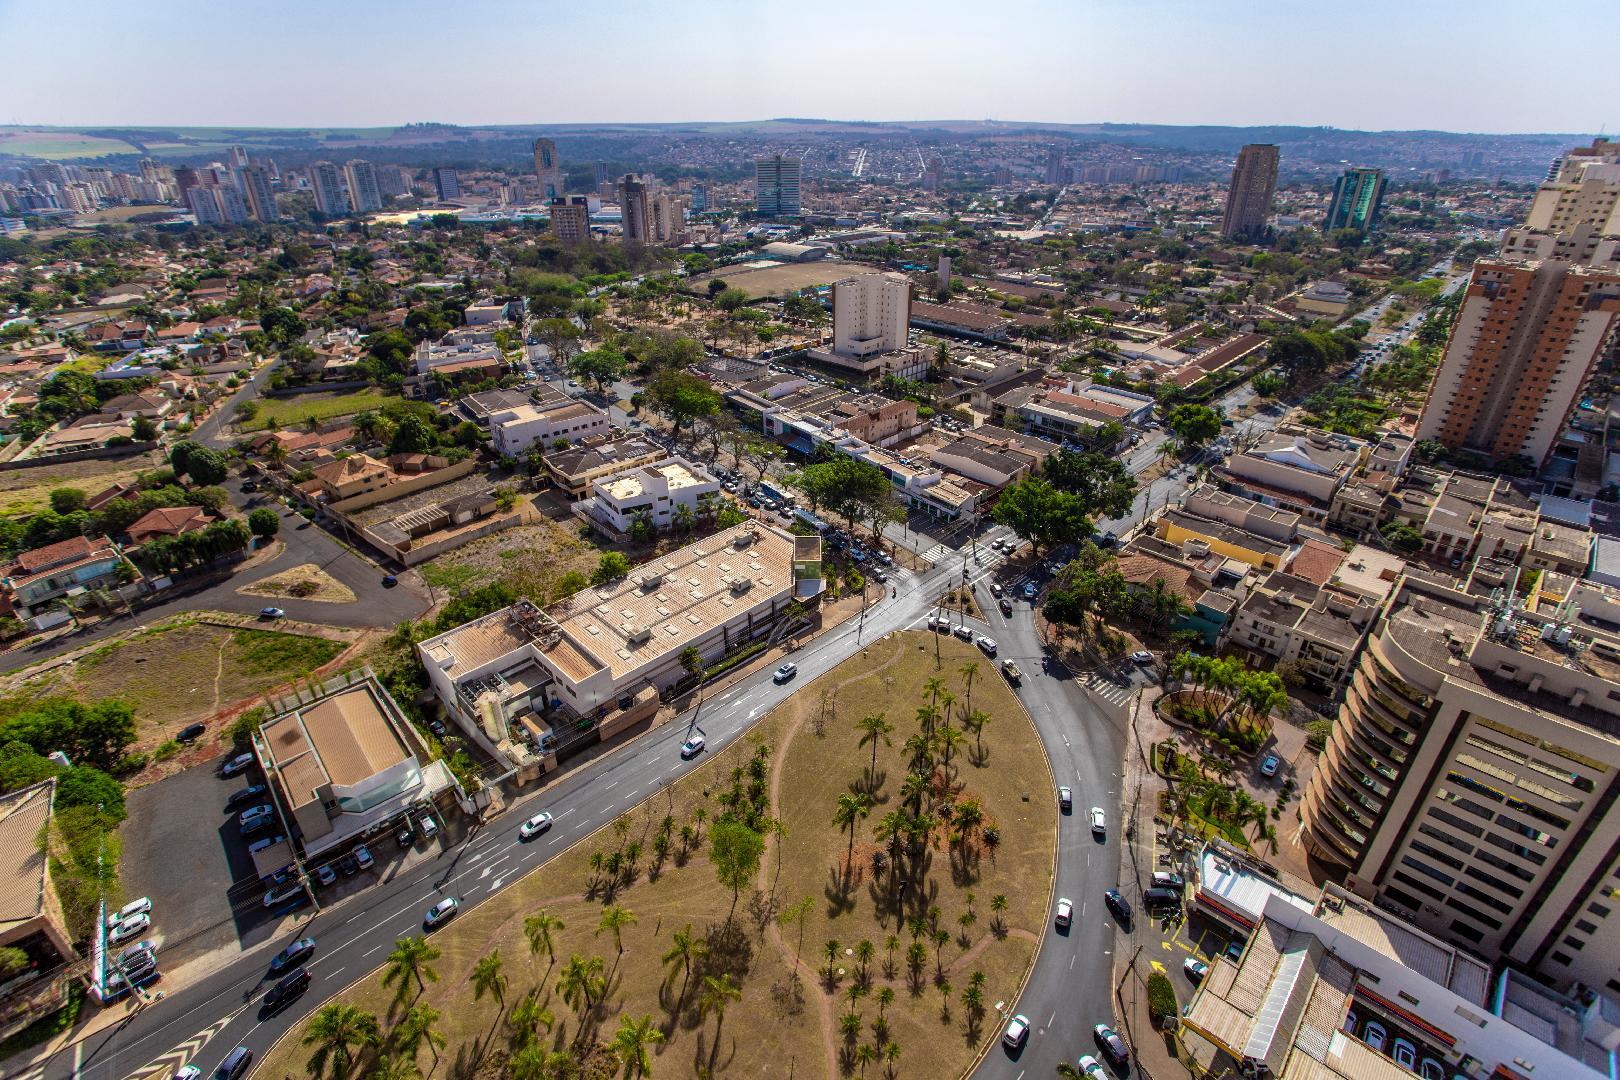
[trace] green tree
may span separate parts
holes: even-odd
[[[710,830],[710,859],[721,883],[733,891],[733,914],[740,891],[757,871],[764,851],[764,836],[740,821],[722,818],[716,821]]]
[[[391,1039],[395,1046],[414,1061],[423,1042],[427,1045],[437,1065],[439,1052],[446,1046],[446,1036],[436,1028],[441,1017],[440,1012],[424,1004],[418,1004],[409,1008],[392,1033]]]
[[[390,454],[413,453],[424,453],[434,448],[437,442],[437,436],[433,428],[425,419],[413,412],[400,419],[394,431],[389,447]]]
[[[870,744],[872,748],[871,773],[876,776],[876,759],[880,743],[884,746],[892,745],[889,735],[893,733],[895,727],[887,721],[885,713],[880,712],[867,715],[857,722],[856,729],[860,734],[858,745],[863,747]]]
[[[496,997],[500,1008],[504,1009],[504,994],[508,984],[508,980],[502,969],[503,962],[498,948],[478,959],[475,964],[469,981],[473,989],[475,1002],[481,1000],[487,991]]]
[[[646,391],[653,408],[670,421],[674,438],[679,441],[683,428],[688,428],[699,419],[717,414],[721,407],[721,398],[708,382],[683,370],[665,369],[657,374]]]
[[[601,555],[596,569],[591,576],[591,584],[600,586],[626,577],[632,569],[629,561],[621,552],[609,551]]]
[[[635,923],[637,919],[633,912],[617,904],[611,904],[604,908],[595,933],[599,936],[604,930],[612,933],[617,952],[621,956],[623,951],[622,932],[624,928]]]
[[[699,1015],[706,1016],[713,1012],[716,1018],[716,1026],[713,1045],[717,1050],[725,1012],[730,1002],[739,1001],[742,995],[741,990],[730,973],[704,976],[699,999]]]
[[[617,349],[610,345],[605,345],[597,349],[580,353],[568,363],[568,372],[577,378],[592,381],[600,392],[623,375],[626,367],[625,356]]]
[[[588,960],[576,953],[572,955],[559,976],[558,987],[563,1000],[580,1015],[582,1034],[585,1018],[595,1006],[606,985],[603,973],[605,965],[601,957],[592,957]]]
[[[1203,445],[1218,437],[1222,429],[1221,416],[1207,406],[1195,404],[1184,404],[1174,407],[1166,416],[1165,425],[1185,447],[1195,448]]]
[[[693,934],[691,924],[689,922],[683,929],[673,932],[671,948],[663,954],[661,961],[667,968],[677,963],[682,966],[683,978],[681,989],[677,1001],[677,1014],[684,1002],[694,963],[702,960],[707,954],[707,947],[705,942]]]
[[[311,1020],[302,1038],[303,1045],[316,1047],[308,1063],[311,1073],[318,1078],[327,1075],[328,1065],[335,1080],[344,1080],[353,1064],[354,1051],[379,1044],[380,1030],[376,1016],[351,1004],[329,1004],[320,1009]]]
[[[566,928],[562,920],[542,909],[525,919],[524,932],[530,948],[531,958],[543,951],[548,955],[548,966],[555,961],[556,935]]]
[[[664,1042],[664,1034],[655,1027],[650,1015],[645,1015],[640,1018],[623,1017],[611,1043],[612,1047],[623,1063],[622,1080],[637,1080],[651,1075],[651,1060],[648,1049]]]
[[[398,982],[397,999],[403,999],[414,980],[418,994],[425,992],[426,982],[438,982],[439,975],[432,965],[441,955],[439,950],[428,943],[424,937],[417,935],[396,939],[395,949],[385,958],[386,969],[384,973],[383,985],[388,986]]]
[[[247,521],[250,532],[255,536],[265,540],[278,534],[280,526],[280,516],[273,509],[266,507],[259,507],[249,513]]]
[[[1136,481],[1123,462],[1101,453],[1060,450],[1047,458],[1041,473],[1055,488],[1079,498],[1085,515],[1112,519],[1124,516],[1131,510],[1137,489]]]
[[[51,508],[57,514],[66,515],[84,509],[87,496],[83,490],[71,487],[64,487],[51,490],[49,494],[49,500]]]
[[[871,798],[863,793],[843,792],[837,798],[832,822],[841,830],[848,830],[849,838],[845,869],[846,878],[852,869],[854,832],[858,823],[869,815],[871,804]]]
[[[1026,477],[1004,490],[992,513],[994,521],[1012,529],[1019,537],[1031,541],[1038,555],[1043,548],[1079,541],[1090,535],[1091,525],[1080,497],[1059,490],[1041,477]]]

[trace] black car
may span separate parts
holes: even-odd
[[[187,726],[175,736],[176,741],[183,743],[190,743],[201,737],[207,730],[206,725],[202,723],[198,723]]]
[[[385,587],[390,588],[394,587],[399,583],[396,575],[389,574],[384,576],[382,580],[382,585]]]
[[[225,810],[230,811],[246,803],[264,796],[268,788],[262,784],[255,784],[232,793],[228,798],[225,804]]]
[[[314,953],[316,946],[315,938],[305,937],[296,940],[277,953],[270,963],[270,972],[277,973],[296,967],[305,962]]]
[[[1122,1072],[1130,1066],[1130,1051],[1119,1033],[1107,1025],[1099,1024],[1094,1027],[1094,1038],[1100,1051],[1114,1069]]]
[[[1105,892],[1105,903],[1109,909],[1121,923],[1129,923],[1134,915],[1130,904],[1118,889],[1110,889]]]
[[[1142,898],[1145,906],[1151,910],[1175,907],[1181,903],[1182,897],[1180,890],[1162,887],[1151,887],[1143,891]]]
[[[308,969],[301,969],[282,978],[267,991],[264,998],[265,1007],[275,1010],[299,995],[306,989],[313,979]]]
[[[338,862],[338,868],[345,877],[350,877],[358,872],[358,866],[352,854],[345,854]]]
[[[214,1080],[237,1080],[246,1074],[253,1059],[253,1052],[245,1046],[239,1046],[228,1054],[224,1060],[214,1073]]]
[[[396,830],[395,837],[400,848],[405,849],[410,848],[413,843],[414,835],[409,823],[400,825]]]

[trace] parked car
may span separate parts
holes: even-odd
[[[548,812],[541,812],[532,816],[521,825],[519,831],[520,840],[527,841],[549,830],[553,823],[553,816]]]
[[[1208,963],[1193,957],[1187,957],[1184,962],[1183,968],[1186,975],[1195,985],[1200,984],[1210,970]]]
[[[977,647],[988,655],[993,657],[997,654],[998,646],[996,642],[987,636],[979,635],[976,640]]]
[[[351,877],[358,873],[359,868],[358,863],[353,854],[348,854],[343,856],[338,860],[337,865],[338,870],[346,877]]]
[[[1094,1027],[1094,1038],[1103,1055],[1116,1070],[1123,1071],[1130,1065],[1130,1053],[1122,1037],[1114,1029],[1104,1024],[1099,1024]]]
[[[1129,903],[1118,889],[1107,889],[1105,893],[1105,903],[1110,910],[1121,923],[1129,923],[1133,917],[1133,911]]]
[[[108,938],[109,943],[116,945],[132,939],[145,932],[151,925],[150,916],[144,912],[140,912],[123,919],[111,926]]]
[[[175,737],[176,741],[184,744],[193,742],[207,732],[206,724],[196,723],[183,728]]]
[[[797,668],[796,664],[790,663],[784,663],[775,672],[773,678],[777,684],[785,683],[795,677],[797,673]]]
[[[312,974],[306,969],[301,969],[284,977],[274,984],[264,997],[264,1005],[272,1010],[278,1009],[304,992],[312,981]]]
[[[1026,601],[1032,601],[1036,598],[1038,591],[1036,586],[1033,582],[1027,582],[1023,588],[1023,596]]]
[[[423,920],[424,931],[431,931],[454,917],[459,908],[459,900],[454,897],[447,897],[428,909]]]
[[[1228,959],[1235,963],[1240,961],[1247,941],[1243,938],[1235,938],[1228,943],[1223,955]]]
[[[273,817],[274,811],[270,804],[263,803],[242,812],[239,816],[239,825],[245,830],[255,828],[267,823]]]
[[[428,813],[424,813],[418,820],[417,826],[424,840],[431,842],[435,839],[439,830],[436,820]]]
[[[1072,810],[1072,791],[1070,787],[1066,786],[1059,786],[1057,790],[1059,807],[1062,812],[1067,813]]]
[[[254,856],[286,840],[284,835],[278,833],[273,835],[260,838],[250,843],[247,850],[250,856]],[[254,830],[244,830],[244,833],[250,833]]]
[[[153,905],[150,898],[143,897],[138,899],[131,901],[116,911],[111,913],[107,917],[107,924],[110,928],[137,914],[150,914]]]
[[[273,606],[262,607],[259,613],[260,619],[274,620],[283,618],[285,614],[284,610]]]
[[[703,751],[707,742],[702,734],[693,734],[682,744],[680,753],[683,759],[690,759]]]
[[[953,630],[954,635],[958,638],[965,641],[972,641],[975,636],[971,628],[965,624],[961,624],[956,626]]]
[[[1107,1076],[1100,1064],[1095,1058],[1089,1055],[1082,1055],[1078,1060],[1078,1068],[1084,1080],[1108,1080]]]
[[[1090,821],[1092,832],[1101,834],[1106,832],[1106,826],[1105,813],[1101,807],[1092,807],[1090,811]]]
[[[1008,598],[1003,595],[998,602],[999,611],[1006,617],[1011,617],[1013,610],[1012,604]]]
[[[269,968],[272,974],[288,970],[305,962],[313,955],[317,943],[313,937],[304,937],[296,940],[285,947],[272,958]]]
[[[225,804],[225,810],[230,811],[257,798],[264,796],[268,789],[264,784],[255,784],[235,791],[229,796]]]
[[[1072,913],[1072,901],[1067,898],[1061,898],[1056,902],[1054,922],[1058,928],[1067,928],[1071,925]]]
[[[1003,1043],[1009,1049],[1015,1050],[1021,1048],[1027,1038],[1030,1024],[1028,1018],[1022,1014],[1015,1014],[1009,1021],[1003,1036]]]
[[[1000,597],[1003,593],[1003,588],[999,582],[992,581],[990,584],[990,590],[993,596]]]
[[[362,870],[371,868],[376,861],[365,845],[359,845],[354,850],[354,856],[357,866]]]
[[[1184,880],[1180,874],[1166,871],[1155,871],[1152,875],[1152,886],[1162,888],[1173,889],[1179,891],[1184,890]]]
[[[329,886],[335,883],[337,879],[337,875],[331,863],[325,863],[316,867],[314,872],[317,883],[323,886]]]
[[[226,760],[220,769],[220,776],[228,778],[241,774],[253,766],[257,760],[252,752],[245,752],[234,756]]]
[[[1276,775],[1280,766],[1280,758],[1275,754],[1268,754],[1263,760],[1260,765],[1259,770],[1262,776],[1268,777],[1272,777]]]
[[[1137,650],[1131,654],[1130,659],[1135,663],[1144,665],[1152,663],[1154,659],[1153,655],[1150,651],[1144,650]]]
[[[387,588],[397,587],[398,581],[397,575],[389,574],[382,577],[382,585]]]
[[[214,1080],[238,1080],[245,1075],[253,1059],[253,1052],[244,1046],[239,1046],[228,1054],[224,1060],[214,1073]]]
[[[1145,907],[1149,909],[1160,909],[1180,906],[1182,899],[1182,893],[1178,890],[1154,886],[1143,891],[1142,898]]]
[[[403,823],[396,828],[395,835],[396,841],[399,847],[403,849],[407,849],[412,846],[414,835],[409,823]]]
[[[266,893],[263,899],[263,905],[266,909],[272,910],[288,903],[299,904],[307,902],[308,898],[301,883],[293,882],[286,885],[273,889]]]

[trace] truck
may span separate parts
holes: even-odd
[[[1020,684],[1022,679],[1022,672],[1014,661],[1010,660],[1001,660],[1000,667],[1001,672],[1010,684],[1015,686]]]

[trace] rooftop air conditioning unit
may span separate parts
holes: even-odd
[[[732,579],[730,583],[730,592],[734,595],[740,595],[747,592],[752,589],[754,582],[750,577],[740,576]]]
[[[631,625],[625,628],[627,644],[632,647],[637,647],[647,644],[651,639],[651,627]]]
[[[643,575],[640,580],[640,584],[644,591],[650,591],[656,588],[662,584],[664,575],[659,572],[650,572]]]

